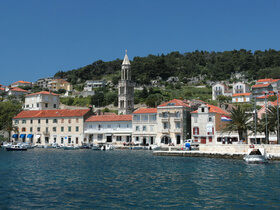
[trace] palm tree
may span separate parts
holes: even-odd
[[[246,111],[239,106],[236,107],[238,108],[233,108],[230,112],[230,116],[231,120],[224,130],[225,131],[229,131],[229,132],[233,131],[237,131],[239,136],[239,139],[245,139],[245,140],[247,144],[248,139],[247,138],[247,131],[249,128],[250,124],[251,114],[244,112]]]
[[[8,136],[8,142],[10,142],[11,137],[11,133],[13,130],[13,132],[18,134],[19,133],[19,129],[18,126],[13,125],[9,123],[7,123],[4,127],[4,131],[7,131],[8,133],[9,138]]]
[[[277,110],[277,106],[268,106],[267,109],[267,123],[268,137],[267,135],[266,139],[268,142],[269,133],[276,133],[278,138],[278,132],[277,125],[278,127]],[[265,121],[265,119],[263,116],[262,121]],[[264,126],[266,126],[265,123]],[[267,141],[266,143],[268,143]]]

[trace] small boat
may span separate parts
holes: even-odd
[[[64,146],[63,149],[66,150],[75,150],[80,148],[78,146],[70,145],[66,145],[68,146]]]
[[[104,144],[102,145],[101,146],[101,150],[105,151],[109,150],[113,150],[114,148],[115,147],[111,144]]]
[[[138,145],[130,147],[131,150],[139,150],[143,149],[143,146]]]
[[[20,145],[13,145],[10,147],[9,147],[4,148],[8,151],[26,151],[27,149],[27,148]]]
[[[250,163],[267,163],[270,158],[271,160],[271,155],[267,153],[266,152],[264,148],[249,148],[248,150],[248,154],[244,156],[244,158],[245,162]]]
[[[160,146],[156,145],[152,145],[148,148],[151,150],[160,150],[162,148]]]
[[[7,149],[5,148],[10,147],[14,144],[10,143],[4,142],[2,146],[0,146],[4,149]]]
[[[94,144],[91,146],[92,150],[101,150],[102,149],[102,145],[98,144]]]

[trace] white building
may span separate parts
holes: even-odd
[[[159,145],[166,145],[170,144],[175,146],[183,144],[183,140],[191,137],[190,110],[191,110],[190,106],[181,100],[175,99],[162,104],[157,107],[158,112],[157,119],[157,132],[156,143]]]
[[[232,102],[234,103],[239,102],[241,103],[242,102],[248,103],[252,101],[252,93],[235,93],[237,94],[233,94],[232,98]]]
[[[52,93],[49,91],[43,91],[41,92],[33,93],[25,96],[25,102],[24,109],[27,110],[43,110],[58,109],[59,107],[59,95],[57,94]]]
[[[133,127],[133,134],[132,141],[137,144],[146,145],[152,145],[156,143],[155,141],[157,134],[157,108],[143,108],[145,109],[140,109],[134,112],[133,113],[133,119],[132,123]]]
[[[241,82],[236,82],[238,83],[233,84],[233,94],[244,93],[248,93],[250,92],[250,88],[249,85],[246,84]]]
[[[212,88],[212,100],[217,100],[217,96],[222,95],[226,95],[226,93],[229,89],[228,86],[225,85],[220,83],[215,84]]]
[[[118,144],[120,145],[127,142],[131,142],[132,134],[132,115],[99,115],[95,116],[92,116],[86,120],[85,125],[84,133],[85,133],[87,143],[91,143],[93,142],[97,144],[100,143],[109,143]]]

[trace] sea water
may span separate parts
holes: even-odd
[[[67,151],[59,149],[42,149],[36,148],[25,151],[10,151],[0,150],[0,209],[30,209],[35,208],[70,209],[161,209],[169,208],[174,209],[198,208],[231,209],[249,208],[260,209],[280,209],[280,162],[273,162],[266,164],[247,164],[241,160],[235,160],[189,157],[153,156],[152,151],[116,150],[109,151],[77,150]]]

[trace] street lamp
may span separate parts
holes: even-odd
[[[268,141],[267,136],[268,129],[267,131],[267,97],[268,91],[264,91],[265,97],[265,112],[266,122],[265,120],[266,124],[266,132],[265,141],[266,139],[265,143],[269,142]]]

